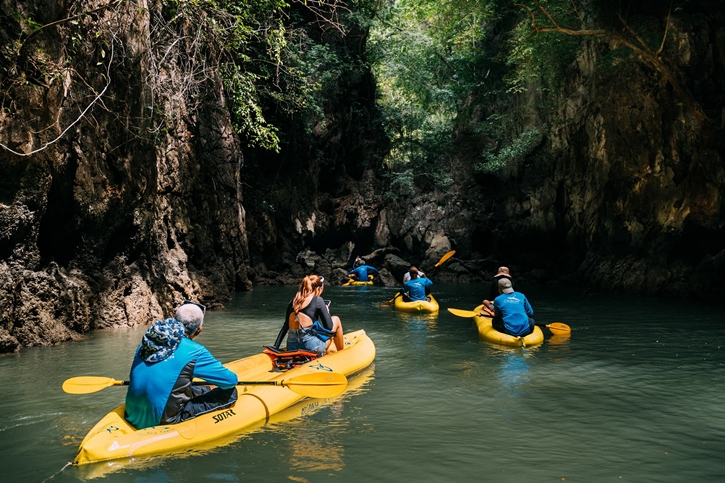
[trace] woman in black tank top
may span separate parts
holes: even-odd
[[[339,317],[330,315],[329,308],[321,297],[324,287],[324,277],[316,275],[309,275],[303,279],[295,296],[288,306],[283,326],[274,345],[278,348],[289,330],[287,350],[303,349],[315,352],[322,353],[328,350],[334,339],[336,350],[344,350],[343,326]]]

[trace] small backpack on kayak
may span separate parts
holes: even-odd
[[[289,370],[311,361],[315,360],[319,357],[316,353],[302,350],[288,351],[272,346],[265,346],[264,351],[263,352],[271,358],[273,363],[278,370],[283,371]]]

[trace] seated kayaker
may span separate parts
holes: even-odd
[[[137,350],[131,367],[129,388],[126,397],[125,419],[138,429],[159,425],[179,423],[210,411],[232,405],[237,399],[236,385],[238,381],[236,374],[222,365],[205,347],[192,340],[202,331],[205,309],[203,305],[187,301],[176,309],[175,318],[155,322],[146,332]],[[219,386],[213,389],[208,385],[192,385],[193,378],[199,378],[212,385]]]
[[[427,296],[430,292],[429,287],[433,285],[432,281],[423,275],[421,277],[421,274],[416,267],[412,267],[409,271],[410,276],[410,280],[404,283],[403,288],[401,291],[405,301],[415,301],[428,300]]]
[[[498,268],[498,271],[494,277],[489,290],[488,299],[483,300],[483,304],[486,311],[489,315],[494,315],[493,307],[491,302],[500,294],[499,290],[498,283],[502,278],[506,278],[510,280],[513,288],[515,291],[515,284],[508,268],[504,266]]]
[[[339,317],[330,315],[329,307],[321,297],[324,287],[324,277],[316,275],[308,275],[302,281],[295,296],[288,306],[283,326],[279,333],[274,346],[279,348],[285,336],[289,332],[287,339],[287,351],[305,350],[323,355],[334,340],[337,351],[344,349],[344,340],[342,323]]]
[[[498,282],[499,291],[500,295],[494,299],[493,305],[494,315],[492,322],[493,328],[500,332],[515,336],[525,336],[533,332],[535,325],[535,321],[532,317],[534,313],[532,308],[524,294],[514,291],[511,281],[507,278],[501,278]]]
[[[405,272],[405,273],[403,277],[403,284],[411,279],[410,269],[415,269],[418,273],[418,278],[425,277],[427,276],[424,273],[413,266],[412,265],[408,272]]]
[[[353,269],[353,270],[347,273],[349,277],[361,282],[366,282],[373,279],[373,275],[378,275],[378,270],[371,266],[364,264]]]

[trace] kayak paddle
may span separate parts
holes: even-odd
[[[439,261],[434,265],[434,267],[438,267],[454,255],[457,252],[453,250],[443,255]]]
[[[536,325],[547,328],[554,334],[568,334],[571,332],[571,328],[566,324],[559,322],[554,322],[550,324],[536,324]],[[470,318],[477,316],[490,317],[490,315],[478,313],[473,311],[451,308],[446,309],[454,315],[459,317]]]
[[[325,373],[320,372],[301,375],[287,379],[267,381],[240,381],[236,384],[240,386],[251,385],[265,385],[286,387],[300,395],[315,398],[325,398],[334,397],[343,392],[347,384],[347,379],[345,375],[333,372]],[[63,391],[70,394],[85,394],[94,393],[112,386],[129,386],[129,381],[116,380],[112,378],[99,376],[79,376],[67,379],[62,386]]]

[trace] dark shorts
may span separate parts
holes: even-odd
[[[212,389],[208,386],[202,385],[190,387],[194,397],[185,404],[180,413],[170,420],[162,424],[173,424],[191,419],[206,413],[233,405],[237,399],[237,391],[236,387],[226,389],[216,388]]]
[[[505,328],[502,317],[493,317],[492,321],[492,325],[494,329],[502,333],[513,335],[508,332]],[[530,326],[529,331],[525,334],[520,336],[523,337],[530,334],[534,331],[535,324],[535,320],[533,318],[529,317],[528,321]]]

